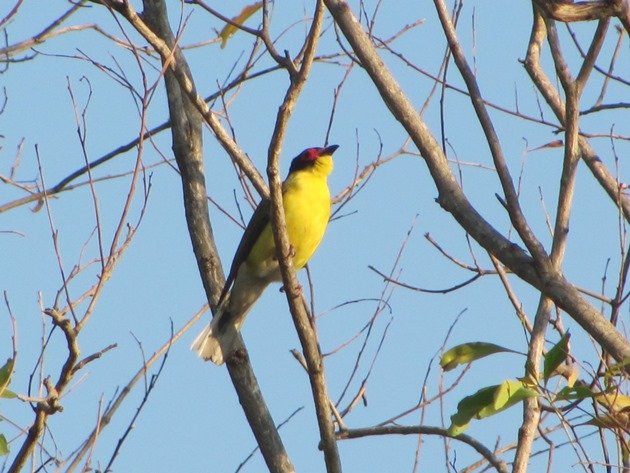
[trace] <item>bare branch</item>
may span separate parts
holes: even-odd
[[[630,344],[600,313],[583,299],[577,290],[558,272],[534,264],[531,258],[521,249],[496,231],[471,205],[458,185],[438,144],[417,112],[376,52],[374,46],[359,25],[345,0],[325,0],[326,4],[389,108],[411,137],[423,156],[439,192],[438,201],[443,208],[451,213],[463,228],[483,247],[494,255],[517,275],[553,299],[555,303],[569,314],[619,361],[630,356]]]
[[[417,426],[377,426],[358,429],[351,429],[338,432],[337,437],[342,440],[360,438],[368,436],[397,435],[436,435],[442,437],[450,438],[465,443],[474,449],[480,454],[500,473],[508,473],[509,471],[506,463],[495,455],[494,453],[474,438],[464,434],[456,436],[451,435],[446,428],[419,425]]]
[[[313,21],[304,46],[304,58],[300,68],[291,77],[291,84],[279,109],[274,130],[269,148],[267,172],[269,178],[271,195],[271,220],[277,254],[287,299],[305,356],[313,395],[326,467],[328,473],[341,472],[341,464],[334,434],[334,427],[331,416],[330,403],[325,380],[324,366],[315,331],[302,300],[297,279],[290,255],[290,245],[286,228],[286,223],[282,201],[282,193],[279,169],[279,153],[293,108],[303,88],[311,68],[323,21],[324,11],[323,0],[317,0]]]
[[[151,45],[159,54],[165,68],[171,71],[179,85],[194,107],[198,110],[202,117],[209,126],[224,149],[249,178],[261,196],[265,197],[269,194],[267,187],[262,177],[246,155],[221,125],[218,119],[210,109],[208,105],[197,93],[196,88],[190,76],[186,75],[183,70],[177,63],[177,56],[162,38],[157,36],[145,23],[129,2],[116,2],[112,0],[103,0],[108,6],[122,14],[125,18]]]
[[[171,335],[146,361],[143,365],[127,383],[121,391],[100,416],[96,427],[83,443],[81,447],[74,455],[73,459],[68,466],[64,473],[70,473],[74,471],[85,456],[89,453],[96,443],[98,437],[101,432],[109,423],[129,394],[133,392],[133,389],[137,382],[144,378],[146,371],[162,358],[168,349],[186,333],[208,310],[209,306],[205,304],[176,332]],[[85,468],[90,467],[86,463]]]
[[[567,22],[572,22],[598,20],[608,19],[612,16],[618,16],[627,29],[628,2],[624,0],[596,0],[572,2],[568,2],[552,0],[534,0],[535,5],[539,7],[548,17],[558,21]]]
[[[79,1],[71,7],[59,17],[52,22],[41,31],[30,38],[19,43],[2,48],[0,48],[0,57],[8,58],[14,54],[42,43],[50,38],[69,31],[80,29],[89,28],[89,26],[72,27],[59,30],[58,27],[81,8],[84,6],[83,1]],[[21,1],[13,8],[16,13]],[[3,26],[4,21],[0,21],[0,27]],[[10,13],[5,20],[11,17]],[[0,63],[4,61],[0,60]]]
[[[158,45],[164,67],[173,139],[173,150],[180,170],[184,195],[184,204],[190,236],[208,301],[213,307],[225,282],[208,214],[202,150],[201,119],[197,106],[202,103],[208,119],[216,126],[220,126],[204,101],[197,96],[190,71],[184,58],[176,46],[175,38],[169,26],[165,2],[161,0],[145,0],[145,16],[159,37],[152,32],[129,7],[125,9],[125,16],[143,36],[150,38],[154,47]],[[268,467],[271,471],[284,472],[292,471],[293,467],[283,446],[272,418],[266,406],[241,340],[238,353],[244,354],[227,361],[228,369],[249,423],[258,442]],[[230,146],[237,146],[221,127],[220,129]]]
[[[538,265],[545,266],[547,259],[547,254],[542,244],[538,241],[529,227],[521,210],[516,191],[497,135],[484,103],[474,75],[467,62],[462,49],[457,39],[454,26],[451,21],[443,0],[435,0],[434,2],[454,60],[467,86],[471,101],[483,130],[505,195],[509,215],[512,223]]]

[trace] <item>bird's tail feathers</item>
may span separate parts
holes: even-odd
[[[218,365],[222,365],[227,357],[233,350],[240,327],[229,321],[222,321],[223,317],[230,317],[224,310],[220,310],[213,318],[210,324],[205,327],[200,334],[196,337],[191,346],[191,350],[195,352],[198,356],[207,361],[209,360]]]
[[[200,334],[196,337],[191,346],[191,350],[195,352],[198,356],[207,361],[209,360],[218,365],[222,365],[225,361],[226,357],[230,354],[234,346],[238,333],[235,327],[231,324],[226,327],[219,327],[220,313],[212,319],[211,323],[204,328]]]
[[[218,365],[223,364],[233,351],[240,330],[248,313],[265,288],[269,284],[268,280],[254,276],[248,277],[242,277],[235,282],[236,286],[224,299],[209,325],[200,333],[191,345],[191,350],[197,353],[203,360],[209,360]],[[239,288],[238,284],[243,284]]]

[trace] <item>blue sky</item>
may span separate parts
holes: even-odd
[[[143,364],[136,338],[149,355],[169,337],[171,320],[177,330],[205,303],[184,219],[179,176],[166,164],[150,169],[151,188],[146,213],[133,241],[104,290],[93,317],[79,339],[83,356],[116,342],[119,346],[83,370],[62,400],[64,412],[51,417],[45,445],[65,459],[93,428],[98,412]],[[430,289],[448,288],[472,276],[446,260],[422,237],[427,232],[456,258],[472,263],[464,231],[435,203],[436,191],[421,157],[406,154],[382,166],[344,209],[345,216],[333,222],[311,263],[321,347],[327,353],[354,336],[372,316],[386,284],[367,265],[389,273],[404,242],[404,250],[398,266],[401,282]],[[9,100],[0,118],[0,174],[8,175],[19,147],[20,163],[15,179],[29,185],[38,179],[37,148],[46,184],[53,184],[84,164],[68,86],[82,110],[87,101],[87,151],[90,161],[136,137],[141,123],[129,92],[80,55],[113,68],[120,66],[137,87],[141,77],[132,54],[91,30],[57,37],[35,48],[40,54],[29,62],[11,64],[0,78]],[[428,368],[427,395],[436,395],[441,375],[435,356],[460,312],[447,345],[482,340],[526,351],[524,334],[497,278],[488,276],[459,291],[437,296],[395,288],[387,308],[378,318],[363,361],[349,391],[352,397],[366,373],[385,329],[388,333],[367,385],[367,406],[360,404],[345,419],[349,427],[372,426],[405,410],[417,403]],[[224,368],[202,363],[187,348],[208,318],[208,314],[170,352],[160,379],[113,468],[119,471],[232,472],[256,445]],[[308,378],[288,351],[300,346],[282,294],[271,286],[251,313],[243,332],[262,391],[277,423],[304,407],[280,432],[298,472],[323,472]],[[61,283],[46,210],[34,212],[31,204],[3,214],[0,223],[0,287],[6,294],[18,324],[18,360],[12,389],[24,394],[41,344],[42,324],[51,329],[39,308],[51,306]],[[540,114],[533,89],[519,60],[525,56],[532,10],[525,2],[466,2],[458,32],[471,62],[474,54],[478,81],[485,99],[512,109],[517,95],[519,111],[538,118]],[[391,117],[364,72],[355,67],[342,89],[329,141],[340,145],[329,184],[334,195],[350,184],[356,170],[376,159],[382,142],[384,156],[398,150],[407,136]],[[552,129],[492,110],[491,114],[515,180],[522,170],[522,205],[533,229],[546,246],[550,241],[540,194],[552,219],[562,160],[562,148],[526,151],[559,138]],[[565,270],[575,284],[598,292],[608,257],[612,281],[620,266],[618,213],[581,164]],[[489,153],[467,97],[448,90],[445,103],[445,124],[451,158],[478,165],[461,167],[465,192],[486,218],[507,235],[511,226],[494,193],[501,192]],[[276,112],[288,83],[285,73],[277,72],[246,84],[233,99],[229,112],[238,142],[264,174],[266,154]],[[392,44],[417,66],[435,75],[444,53],[444,38],[431,2],[383,2],[374,33],[385,39],[418,18],[425,21]],[[346,70],[337,63],[317,64],[295,110],[282,151],[283,174],[292,157],[306,147],[323,145],[335,88]],[[50,206],[65,270],[97,256],[92,197],[88,186],[52,198]],[[345,471],[411,471],[418,438],[389,437],[339,442]],[[426,409],[423,424],[446,425],[460,399],[482,387],[523,374],[523,357],[504,354],[477,363],[451,393]],[[201,95],[214,92],[252,39],[238,32],[222,50],[217,43],[185,52]],[[210,197],[236,216],[235,195],[246,218],[251,214],[229,160],[208,130],[204,130],[206,176]],[[68,6],[61,2],[27,2],[8,28],[9,44],[35,33]],[[107,180],[96,185],[104,240],[109,244],[129,188],[130,177]],[[276,1],[273,11],[273,34],[292,26],[276,47],[296,53],[305,25],[295,22],[311,12],[310,2]],[[519,406],[494,418],[472,423],[469,433],[489,446],[514,439],[522,416]],[[104,466],[142,397],[140,387],[104,432],[93,454],[93,467]],[[326,360],[330,396],[336,400],[346,384],[362,342],[363,337]],[[223,25],[200,9],[184,5],[184,45],[213,38]],[[387,53],[383,58],[419,108],[434,84]],[[210,216],[226,270],[242,230],[213,207]],[[582,120],[586,132],[630,134],[626,112],[613,112]],[[67,25],[94,23],[119,38],[122,32],[105,9],[95,5],[74,16]],[[442,471],[445,463],[441,438],[425,438],[420,463],[422,471]],[[143,159],[148,166],[171,156],[169,132],[164,132],[147,144]],[[581,362],[593,363],[595,353],[589,339],[565,316],[564,325],[573,329],[573,351]],[[1,399],[1,414],[22,426],[28,425],[33,413],[27,404]],[[43,372],[56,377],[65,348],[59,333],[52,334]],[[93,171],[96,178],[131,171],[136,157],[132,151]],[[161,85],[148,110],[148,127],[162,123],[168,115]],[[519,280],[511,279],[527,313],[532,318],[539,296]],[[10,325],[4,305],[0,322],[0,357],[10,356]],[[423,118],[439,137],[439,90]],[[478,458],[467,446],[452,442],[458,469]],[[96,268],[89,268],[70,288],[75,297],[95,282]],[[606,165],[614,170],[610,139],[591,140]],[[599,93],[602,77],[594,74],[582,104],[590,107]],[[340,50],[329,27],[318,48],[322,55]],[[212,2],[228,16],[234,16],[248,2]],[[17,430],[2,421],[0,428],[16,451],[21,442]],[[1,185],[0,205],[23,195],[17,188]],[[624,178],[623,156],[629,151],[627,142],[615,142],[621,182]],[[618,76],[628,77],[627,45],[615,70]],[[471,247],[483,268],[492,267],[487,256],[474,242]],[[264,462],[256,454],[243,471],[264,471]],[[608,94],[610,102],[622,100],[623,89],[612,82]],[[554,471],[577,461],[567,448],[567,459],[555,458]],[[606,42],[600,63],[606,68],[615,42]],[[595,24],[575,25],[575,30],[589,39]],[[137,221],[142,201],[137,195],[128,220]],[[448,81],[461,87],[462,81],[451,63]],[[169,1],[171,17],[175,25],[181,4]],[[417,411],[400,422],[408,425],[421,422]],[[443,375],[445,387],[454,381],[460,370]],[[543,106],[544,118],[555,123],[550,111]],[[138,39],[122,19],[123,31]],[[330,311],[346,301],[361,301]],[[258,68],[272,64],[265,57]],[[151,82],[157,73],[147,67]]]

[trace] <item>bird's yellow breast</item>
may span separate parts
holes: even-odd
[[[330,217],[331,207],[330,194],[327,183],[327,177],[332,170],[333,165],[331,156],[321,156],[313,167],[290,174],[283,184],[283,205],[285,213],[287,232],[292,247],[294,268],[300,269],[308,262],[322,240]],[[274,277],[280,279],[271,225],[268,224],[254,245],[247,259],[247,264],[262,276],[274,272]]]

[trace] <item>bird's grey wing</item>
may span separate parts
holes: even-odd
[[[247,258],[253,246],[264,229],[269,222],[270,202],[268,199],[263,199],[256,208],[245,230],[235,253],[229,273],[218,303],[220,306],[227,295],[241,265]]]

